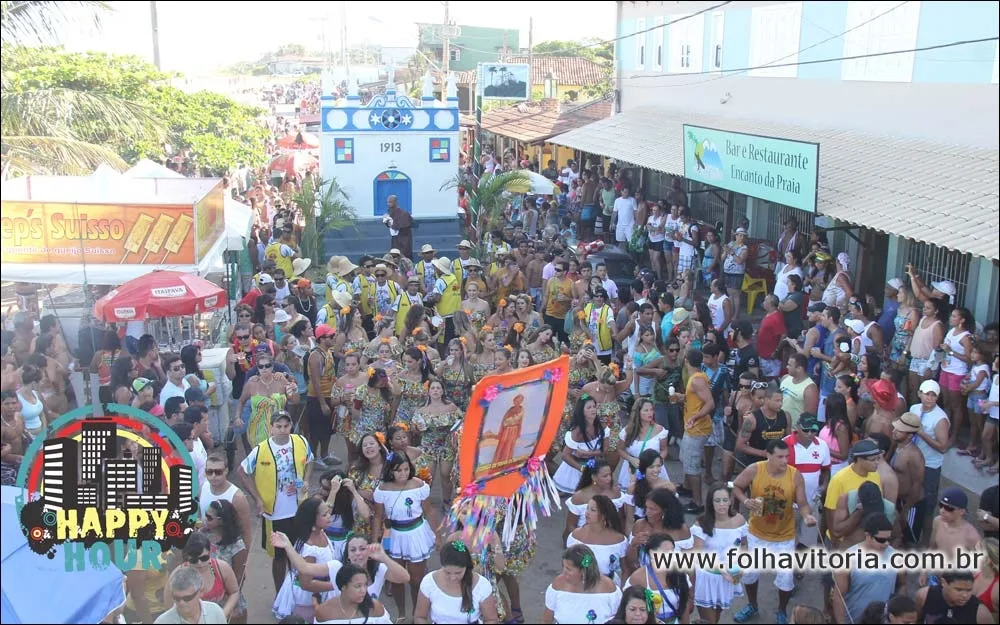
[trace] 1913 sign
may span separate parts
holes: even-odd
[[[401,143],[399,142],[381,142],[380,145],[380,151],[383,153],[398,153],[402,152]]]

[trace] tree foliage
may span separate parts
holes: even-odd
[[[5,55],[4,135],[8,134],[6,101],[24,93],[66,92],[76,94],[77,100],[98,94],[102,98],[111,98],[146,118],[139,124],[125,125],[94,106],[67,117],[68,131],[77,139],[94,144],[107,146],[128,162],[142,158],[163,159],[167,145],[174,150],[189,148],[195,163],[212,170],[223,172],[238,162],[251,166],[263,165],[266,158],[265,147],[268,131],[258,120],[263,110],[243,105],[223,95],[205,91],[187,93],[170,85],[172,75],[161,72],[140,57],[87,53],[69,53],[57,48],[32,48]],[[17,123],[30,129],[36,117],[41,124],[46,117],[46,110],[21,111]]]
[[[482,234],[501,227],[504,221],[504,212],[509,196],[508,188],[515,184],[530,183],[530,178],[523,171],[506,171],[495,175],[484,174],[477,185],[474,179],[469,178],[460,172],[441,186],[441,190],[463,188],[470,201],[470,220],[474,231],[469,234],[473,241],[482,244]]]
[[[574,41],[552,40],[542,42],[534,46],[531,50],[536,54],[543,54],[551,56],[580,56],[602,64],[612,64],[614,57],[613,43],[607,42],[594,38],[589,38],[581,41]]]
[[[301,189],[293,196],[292,201],[305,217],[305,224],[302,243],[304,255],[313,259],[314,266],[320,267],[323,256],[322,239],[326,230],[340,230],[350,227],[355,227],[358,218],[348,193],[339,183],[336,178],[325,179],[313,176],[305,179]]]

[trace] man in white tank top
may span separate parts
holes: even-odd
[[[230,502],[235,509],[241,535],[248,549],[252,548],[252,518],[248,499],[245,493],[228,479],[229,468],[224,456],[212,454],[208,456],[205,467],[205,481],[200,485],[199,500],[200,516],[202,523],[207,522],[206,515],[212,502],[218,500],[224,500]]]

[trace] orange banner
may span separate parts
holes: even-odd
[[[224,201],[224,190],[221,179],[217,185],[195,204],[194,213],[196,224],[196,250],[198,259],[204,258],[211,250],[223,233],[225,228]]]
[[[4,263],[67,263],[152,265],[165,264],[195,264],[195,250],[194,213],[192,205],[122,205],[27,202],[11,202],[3,201],[0,222],[0,259]]]

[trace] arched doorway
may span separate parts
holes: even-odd
[[[387,198],[392,195],[396,195],[398,204],[403,209],[412,214],[412,180],[404,173],[397,170],[386,170],[377,175],[374,181],[374,216],[379,217],[387,213],[386,204]]]

